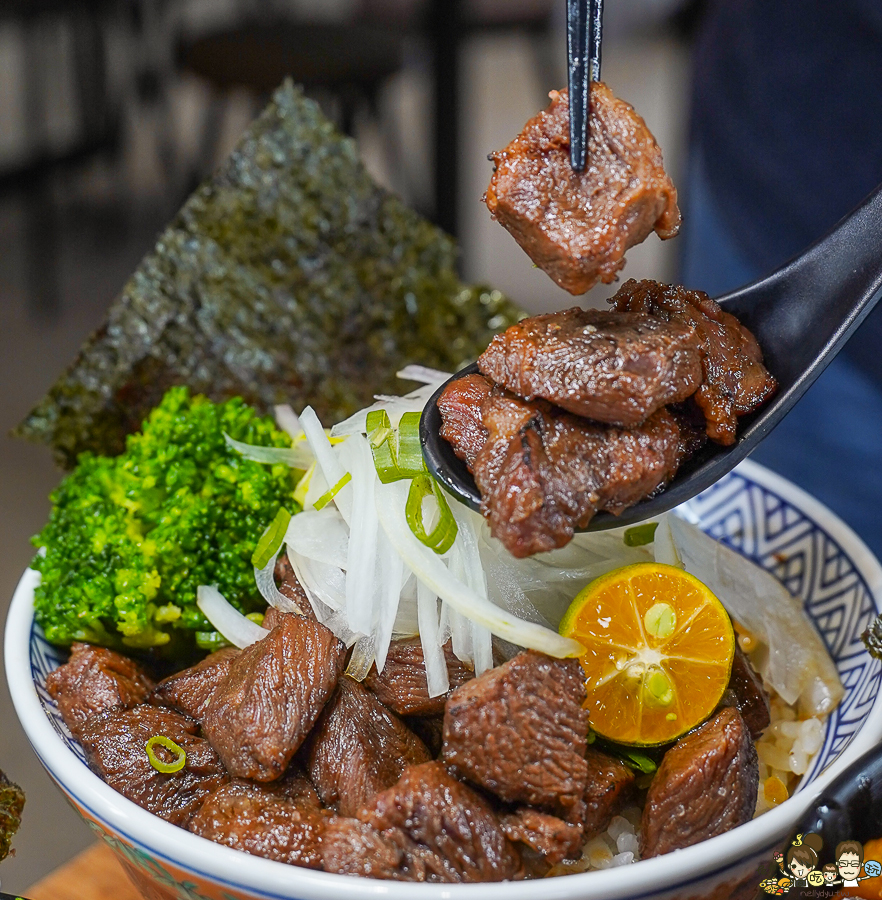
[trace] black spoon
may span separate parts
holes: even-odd
[[[717,481],[754,450],[788,412],[824,370],[882,295],[882,184],[824,238],[771,275],[717,299],[720,304],[753,332],[763,350],[765,363],[779,383],[778,393],[762,409],[740,419],[736,444],[725,448],[711,443],[684,465],[666,490],[631,507],[618,516],[599,512],[584,530],[593,531],[629,525],[658,515],[688,500]],[[440,436],[441,418],[435,402],[446,384],[430,398],[420,421],[420,436],[426,464],[445,489],[472,508],[479,508],[480,494],[465,464],[454,455],[451,445]],[[475,364],[454,375],[454,379],[478,370]]]

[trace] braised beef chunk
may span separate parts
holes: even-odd
[[[626,282],[610,301],[618,310],[648,313],[668,321],[676,321],[693,327],[700,341],[702,357],[703,382],[693,398],[705,415],[707,435],[718,444],[729,445],[735,442],[737,418],[757,408],[772,396],[778,384],[763,364],[761,350],[752,333],[733,316],[725,311],[705,293],[647,280],[638,282],[632,279]]]
[[[367,824],[353,818],[334,816],[326,821],[321,844],[322,867],[326,872],[388,880],[407,880],[404,853],[394,842]]]
[[[563,546],[571,539],[576,528],[585,527],[599,509],[618,514],[670,480],[676,471],[681,455],[679,427],[667,410],[658,410],[643,425],[630,429],[599,425],[564,412],[543,401],[527,402],[508,393],[494,391],[483,404],[483,419],[490,435],[472,470],[482,498],[481,508],[494,536],[500,539],[513,556],[522,557]]]
[[[421,638],[416,637],[391,641],[382,674],[377,672],[376,665],[372,667],[363,683],[373,691],[384,705],[401,716],[422,716],[443,714],[448,693],[437,697],[429,698]],[[474,669],[457,658],[452,649],[452,644],[449,640],[444,646],[444,651],[451,691],[474,676]]]
[[[624,264],[624,255],[628,248],[641,242],[654,230],[663,239],[677,235],[680,223],[676,189],[664,170],[661,152],[645,124],[630,105],[614,97],[604,83],[594,82],[591,86],[586,169],[581,174],[573,171],[570,164],[568,91],[551,91],[551,105],[527,122],[521,134],[502,150],[490,155],[496,167],[484,199],[491,213],[512,235],[521,247],[556,283],[574,295],[584,293],[600,280],[610,284]]]
[[[750,820],[755,810],[758,784],[758,759],[748,727],[736,708],[722,708],[711,720],[683,737],[666,753],[649,789],[642,817],[641,858],[646,859],[686,847],[723,833]]]
[[[306,752],[307,770],[323,802],[345,816],[353,815],[378,792],[395,783],[407,765],[430,760],[430,753],[421,740],[369,690],[348,676],[342,676],[333,696],[316,725]]]
[[[441,436],[451,444],[457,456],[465,461],[471,470],[477,457],[487,440],[487,431],[482,422],[482,407],[484,400],[488,397],[493,386],[491,382],[482,375],[473,374],[458,379],[447,386],[438,399],[437,404],[442,417]]]
[[[411,716],[405,718],[405,723],[425,744],[432,758],[438,758],[441,754],[443,743],[443,714],[432,716]]]
[[[633,796],[636,778],[634,771],[618,759],[592,746],[588,746],[586,752],[587,773],[586,786],[582,801],[574,811],[574,815],[582,825],[586,840],[591,838],[605,831],[613,817],[622,811]]]
[[[477,362],[482,374],[527,400],[543,398],[575,414],[601,422],[627,427],[640,424],[651,414],[667,404],[682,401],[694,393],[702,380],[701,356],[698,338],[691,326],[675,321],[667,322],[645,313],[630,313],[574,307],[568,310],[524,319],[495,337]]]
[[[346,647],[323,625],[305,616],[285,615],[282,621],[262,639],[246,648],[233,661],[226,679],[219,685],[208,705],[202,720],[203,731],[231,774],[260,781],[271,781],[281,776],[293,755],[307,736],[332,692],[343,668]]]
[[[283,781],[265,785],[235,778],[208,796],[201,808],[187,826],[190,831],[215,842],[258,856],[290,864],[313,868],[321,868],[321,835],[325,822],[317,803],[298,801],[298,789],[291,790]],[[301,796],[309,797],[306,790]]]
[[[375,796],[371,803],[360,811],[358,818],[394,840],[397,832],[409,840],[400,843],[409,859],[407,864],[414,869],[413,880],[437,880],[453,882],[501,881],[517,877],[521,871],[518,853],[502,832],[497,818],[488,802],[474,791],[451,776],[440,762],[427,762],[420,765],[409,766],[395,785]]]
[[[771,719],[770,698],[763,686],[761,678],[753,668],[749,660],[736,642],[729,684],[721,702],[725,706],[734,706],[738,708],[747,725],[754,740],[758,739],[769,726]]]
[[[588,716],[582,705],[585,699],[584,673],[577,659],[560,660],[527,649],[508,661],[459,687],[449,698],[445,714],[443,758],[456,772],[508,802],[521,803],[557,810],[572,807],[584,793],[587,773],[585,754],[588,729]]]
[[[205,739],[199,736],[197,722],[172,710],[143,703],[130,709],[115,709],[91,718],[83,725],[81,740],[90,768],[115,790],[152,813],[176,825],[185,827],[210,793],[229,780],[218,755]],[[145,743],[154,735],[163,735],[173,741],[186,752],[186,761],[182,770],[169,774],[161,773],[153,767],[145,750]],[[166,749],[158,745],[153,751],[161,761],[173,762],[173,758]]]
[[[120,707],[128,708],[143,702],[153,687],[153,682],[139,665],[126,657],[109,649],[82,643],[73,643],[69,660],[46,677],[46,688],[56,702],[66,725],[73,736],[79,740],[83,728],[89,720],[101,712]]]
[[[511,813],[501,816],[501,827],[504,833],[511,841],[523,843],[535,852],[541,855],[549,865],[554,865],[566,859],[578,858],[583,842],[583,832],[579,825],[566,822],[559,818],[548,813],[528,807],[522,807]]]
[[[198,664],[166,678],[157,685],[151,697],[153,702],[172,707],[190,716],[198,721],[202,720],[209,703],[218,687],[228,676],[233,660],[238,657],[241,651],[235,647],[228,647],[212,653]]]
[[[294,604],[295,610],[309,617],[314,617],[312,608],[305,591],[296,576],[286,552],[283,551],[278,557],[274,569],[274,577],[279,591]],[[272,625],[268,625],[264,622],[267,628],[279,624],[271,618]],[[268,616],[276,611],[272,607],[267,612]]]

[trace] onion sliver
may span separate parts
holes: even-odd
[[[252,621],[237,610],[227,601],[215,586],[199,585],[197,589],[197,606],[216,630],[228,641],[241,649],[260,640],[268,634],[268,630]]]
[[[453,373],[450,373],[435,369],[415,364],[411,364],[396,373],[396,377],[403,380],[407,380],[429,384],[440,384],[451,378]]]
[[[459,612],[505,640],[558,657],[580,656],[584,651],[583,645],[541,626],[518,619],[480,596],[452,575],[441,557],[425,546],[413,535],[407,523],[404,510],[409,486],[406,482],[394,482],[386,485],[376,484],[376,506],[381,526],[406,564],[427,586]]]
[[[287,404],[274,406],[274,417],[278,428],[285,432],[294,440],[302,436],[303,430],[298,416],[291,406]]]
[[[301,412],[300,421],[306,439],[328,486],[337,485],[346,474],[346,469],[339,459],[326,434],[314,410],[308,406]],[[352,499],[352,484],[344,486],[336,495],[334,501],[345,520],[349,521]]]
[[[301,444],[296,447],[282,448],[248,444],[234,439],[224,432],[225,443],[247,459],[266,464],[283,464],[292,468],[304,470],[308,469],[313,460],[313,455],[308,446]]]
[[[275,582],[274,571],[278,552],[270,560],[262,569],[254,568],[255,580],[258,590],[269,605],[284,612],[300,614],[304,612],[297,603],[280,592]]]
[[[417,602],[419,631],[423,653],[429,697],[441,696],[449,690],[449,679],[444,650],[439,628],[437,597],[427,585],[418,579],[417,584]]]

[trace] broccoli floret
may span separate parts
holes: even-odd
[[[124,453],[114,458],[82,453],[77,466],[51,495],[53,506],[49,521],[33,541],[42,551],[31,564],[43,574],[35,595],[36,620],[50,641],[64,646],[76,641],[143,649],[174,645],[195,648],[197,632],[210,632],[212,628],[195,604],[198,585],[215,585],[232,604],[247,614],[264,607],[255,586],[251,557],[260,535],[283,505],[292,511],[295,474],[287,465],[268,465],[247,460],[225,443],[224,434],[246,443],[282,447],[290,446],[290,437],[276,428],[271,419],[260,417],[238,397],[217,405],[201,395],[191,397],[187,387],[171,388],[143,424],[142,432],[128,436]]]

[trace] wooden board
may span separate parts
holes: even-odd
[[[113,853],[105,843],[101,841],[78,855],[27,890],[24,896],[30,900],[114,900],[143,900],[142,896],[131,883]]]

